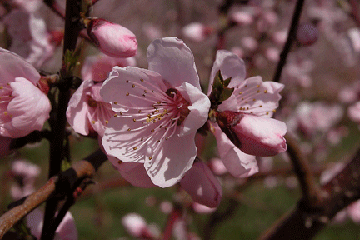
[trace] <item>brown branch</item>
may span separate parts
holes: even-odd
[[[343,170],[328,183],[322,186],[321,203],[317,209],[313,208],[308,208],[304,202],[299,201],[298,205],[270,228],[265,234],[259,238],[263,240],[278,239],[300,239],[304,240],[313,238],[320,230],[324,228],[329,221],[342,209],[360,198],[360,148],[352,159]]]
[[[288,147],[287,151],[290,157],[295,173],[300,184],[302,195],[302,200],[307,206],[312,207],[317,207],[317,206],[321,200],[320,190],[313,176],[312,171],[307,161],[301,152],[295,139],[291,134],[287,133],[285,137],[287,141],[287,145]]]
[[[0,240],[6,232],[17,222],[41,204],[47,200],[52,197],[58,197],[59,194],[67,194],[72,191],[71,184],[67,185],[61,185],[58,183],[63,183],[62,179],[66,181],[67,179],[62,178],[65,172],[74,171],[76,174],[76,178],[73,180],[75,181],[86,178],[91,178],[94,174],[100,165],[107,159],[105,154],[98,150],[85,159],[76,163],[74,163],[70,169],[62,173],[63,175],[59,174],[49,179],[45,185],[29,196],[23,201],[23,203],[11,209],[0,217]]]

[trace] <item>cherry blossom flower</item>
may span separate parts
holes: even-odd
[[[15,180],[16,180],[14,184],[11,185],[11,195],[14,200],[17,200],[29,195],[33,192],[35,191],[34,185],[36,179],[40,173],[41,169],[36,165],[30,162],[23,160],[17,160],[12,162],[12,170],[11,170]]]
[[[218,51],[216,60],[213,66],[209,85],[208,94],[212,91],[212,83],[216,74],[220,69],[223,79],[232,78],[228,86],[230,88],[234,88],[231,96],[220,104],[217,108],[217,122],[219,126],[231,141],[244,153],[257,156],[273,156],[280,152],[286,151],[286,142],[284,136],[287,130],[285,123],[281,122],[270,117],[277,107],[281,97],[279,93],[283,89],[283,84],[270,82],[262,82],[261,77],[253,77],[245,79],[246,70],[243,61],[234,54],[226,51]],[[224,162],[225,166],[228,165]]]
[[[4,137],[11,137],[13,138],[26,136],[26,135],[35,130],[41,130],[44,123],[48,118],[51,109],[51,105],[46,95],[35,86],[39,82],[40,76],[36,69],[17,55],[4,49],[0,48],[0,131],[0,135]]]
[[[114,57],[131,57],[136,55],[137,49],[137,43],[136,36],[128,29],[118,24],[104,20],[105,19],[92,19],[88,27],[87,32],[89,36],[102,52],[109,56]]]
[[[71,213],[69,212],[68,211],[57,228],[54,239],[59,240],[76,240],[78,239],[77,234],[78,236],[77,231],[74,219]],[[42,211],[38,209],[35,209],[35,210],[28,214],[26,218],[27,218],[27,225],[30,229],[31,233],[38,239],[40,239],[42,231],[43,221],[44,215]]]
[[[69,123],[75,131],[83,135],[89,135],[89,133],[97,132],[101,136],[103,135],[107,122],[114,114],[111,108],[111,104],[103,101],[100,95],[101,82],[107,78],[107,75],[111,70],[113,66],[126,66],[135,64],[135,60],[131,58],[117,58],[109,57],[103,54],[99,54],[98,56],[87,58],[84,64],[82,71],[83,82],[77,90],[72,96],[69,102],[67,110],[67,118]]]
[[[68,104],[67,112],[67,116],[68,122],[74,130],[76,132],[86,136],[95,131],[97,133],[101,136],[104,134],[105,128],[108,121],[114,113],[111,108],[111,104],[103,101],[100,95],[100,90],[102,83],[95,83],[90,80],[83,81],[83,82],[72,96]]]
[[[195,42],[201,42],[205,40],[207,36],[208,36],[212,33],[213,29],[210,27],[208,27],[201,23],[197,22],[192,22],[194,23],[191,23],[182,28],[182,34],[187,38]]]
[[[50,42],[49,35],[47,29],[46,22],[38,14],[24,10],[14,10],[5,17],[4,21],[12,41],[9,50],[18,54],[22,57],[28,62],[32,64],[36,68],[40,68],[48,59],[52,57],[55,49],[53,45]]]
[[[176,38],[163,38],[153,41],[148,48],[148,54],[149,70],[132,67],[123,68],[119,67],[114,67],[108,78],[104,83],[101,90],[101,95],[105,102],[112,102],[112,110],[117,113],[110,119],[104,134],[102,144],[108,155],[113,156],[124,162],[138,162],[143,163],[148,175],[154,184],[161,187],[170,187],[180,180],[186,171],[190,169],[196,156],[195,136],[196,131],[207,121],[210,102],[206,95],[201,92],[200,84],[191,50],[180,40]]]

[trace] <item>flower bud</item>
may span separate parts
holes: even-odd
[[[137,42],[136,37],[131,31],[124,27],[120,25],[115,23],[109,22],[103,19],[92,19],[88,25],[87,31],[88,35],[91,39],[99,48],[102,52],[109,56],[114,57],[131,57],[136,55],[137,49]]]
[[[281,152],[286,151],[287,147],[284,136],[287,130],[286,124],[275,119],[267,117],[258,117],[235,112],[225,111],[218,113],[218,119],[217,117],[218,124],[222,130],[227,136],[239,149],[245,153],[252,155],[265,157],[266,156],[273,156]]]
[[[296,36],[297,40],[301,45],[305,46],[309,46],[313,44],[317,41],[318,37],[318,31],[315,25],[314,25],[310,23],[302,23],[298,28]]]
[[[191,196],[193,200],[208,207],[217,207],[221,201],[222,195],[222,189],[220,184],[211,171],[204,163],[200,162],[195,162],[192,167],[184,176],[180,182],[181,187]]]

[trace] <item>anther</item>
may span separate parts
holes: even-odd
[[[133,147],[133,150],[137,150],[137,147]]]
[[[142,79],[139,80],[142,82],[144,82],[144,80]]]
[[[117,117],[119,115],[115,114],[114,113],[114,117]]]
[[[135,88],[135,84],[132,84],[132,88]]]
[[[133,118],[133,122],[136,122],[136,120],[137,119]]]
[[[127,91],[126,96],[129,96],[129,92],[128,93]]]
[[[131,128],[128,128],[127,131],[131,131]]]

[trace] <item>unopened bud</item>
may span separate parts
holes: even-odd
[[[222,189],[220,184],[211,171],[204,163],[200,162],[195,162],[192,167],[184,176],[180,182],[181,187],[191,196],[193,200],[208,207],[217,207],[221,201],[222,195]]]
[[[102,52],[109,56],[114,57],[131,57],[136,55],[137,49],[137,43],[136,36],[131,31],[124,27],[118,24],[107,21],[99,18],[100,19],[91,19],[88,25],[87,31],[88,35],[91,39],[99,48]]]

